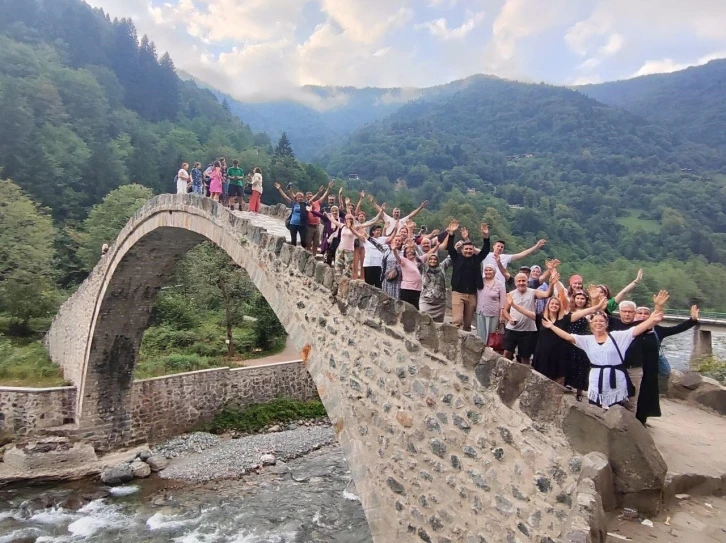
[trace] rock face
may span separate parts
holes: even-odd
[[[81,443],[71,443],[68,438],[60,437],[48,437],[37,441],[17,444],[6,451],[3,458],[6,465],[13,469],[21,471],[37,471],[48,472],[64,470],[70,468],[79,467],[98,460],[92,445]]]
[[[615,495],[619,505],[634,508],[649,514],[657,513],[660,508],[667,467],[647,430],[633,415],[621,406],[614,406],[605,412],[601,409],[593,406],[573,407],[563,421],[563,429],[571,445],[579,452],[585,454],[595,451],[603,453],[609,460],[614,476]]]
[[[580,481],[576,489],[572,508],[568,517],[563,526],[562,536],[565,543],[605,543],[607,539],[607,519],[604,512],[600,496],[592,479],[585,478]]]
[[[134,477],[132,466],[128,463],[123,463],[116,466],[104,469],[100,476],[101,481],[105,484],[112,485],[123,484],[132,481]]]
[[[585,456],[582,463],[580,475],[580,482],[584,479],[590,479],[594,482],[596,490],[600,495],[604,511],[608,512],[614,510],[617,506],[615,495],[615,491],[613,473],[607,457],[602,452],[592,452]]]
[[[696,372],[691,371],[683,373],[674,369],[671,374],[668,389],[668,396],[672,398],[683,400],[697,407],[712,410],[721,415],[726,415],[726,387],[724,387],[716,380],[703,376]]]

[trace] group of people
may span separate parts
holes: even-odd
[[[676,326],[665,327],[660,324],[669,293],[662,291],[653,296],[654,307],[638,307],[626,297],[642,279],[642,270],[634,280],[614,296],[606,285],[591,285],[585,288],[582,276],[572,275],[566,284],[561,280],[558,259],[547,260],[543,266],[521,266],[514,276],[509,270],[511,264],[535,253],[546,244],[546,239],[517,254],[505,254],[505,241],[490,242],[488,224],[479,225],[483,244],[476,248],[467,230],[453,220],[446,229],[428,232],[425,226],[418,227],[412,219],[427,205],[426,201],[406,216],[397,207],[388,215],[384,204],[379,205],[373,196],[367,197],[378,213],[369,219],[360,207],[366,195],[362,191],[356,205],[340,191],[331,195],[332,183],[313,194],[286,190],[276,183],[275,187],[291,208],[287,222],[293,246],[299,242],[334,267],[339,274],[366,282],[430,315],[435,322],[444,322],[448,307],[446,270],[451,268],[451,323],[465,331],[474,331],[488,344],[510,359],[533,366],[537,371],[573,391],[579,401],[586,395],[590,403],[607,408],[618,403],[636,412],[636,416],[644,425],[649,417],[660,416],[658,374],[662,340],[698,324],[698,307],[692,307],[690,319]]]
[[[183,163],[176,176],[175,181],[177,194],[192,193],[209,197],[232,209],[242,210],[242,204],[246,202],[249,211],[259,212],[263,190],[263,179],[261,170],[258,166],[246,174],[240,166],[238,160],[233,160],[232,166],[228,168],[225,157],[221,157],[203,169],[201,162],[196,162],[190,172],[188,163]],[[244,199],[247,195],[249,200]]]

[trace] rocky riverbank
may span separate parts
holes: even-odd
[[[157,471],[162,479],[199,483],[223,479],[235,479],[268,466],[298,458],[310,452],[335,442],[335,434],[327,418],[314,421],[298,421],[284,425],[275,425],[264,428],[262,433],[242,435],[234,432],[221,437],[209,433],[197,432],[176,437],[149,450],[141,450],[133,456],[104,470],[100,476],[102,482],[111,485],[128,483],[136,478],[144,478]]]

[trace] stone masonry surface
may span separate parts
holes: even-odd
[[[0,434],[6,432],[17,437],[23,437],[44,429],[60,426],[74,421],[76,402],[76,386],[39,389],[8,387],[0,387]]]
[[[207,422],[226,405],[241,407],[255,403],[266,403],[278,398],[290,398],[303,401],[318,398],[313,381],[300,360],[250,368],[219,368],[135,381],[132,386],[130,411],[131,419],[131,441],[155,443],[163,439],[189,431],[198,423]],[[0,431],[6,429],[17,437],[30,436],[74,421],[76,402],[76,387],[64,387],[40,389],[0,387]]]
[[[314,260],[307,250],[284,243],[282,220],[288,211],[282,206],[264,208],[261,215],[233,213],[207,199],[189,195],[162,195],[151,200],[131,219],[92,276],[56,318],[48,338],[49,351],[79,387],[77,423],[81,433],[103,449],[132,442],[144,433],[134,428],[134,412],[152,384],[133,385],[130,376],[157,291],[171,277],[174,261],[193,245],[207,238],[223,248],[237,264],[245,268],[299,349],[345,453],[375,541],[467,542],[556,541],[571,509],[582,459],[575,454],[561,425],[572,409],[583,409],[557,385],[527,367],[501,359],[478,338],[446,324],[434,324],[429,317],[359,281],[336,280],[332,268]],[[175,397],[168,386],[168,406],[184,406],[184,391]],[[64,336],[71,319],[90,328]],[[191,388],[180,379],[179,388]],[[590,424],[603,424],[595,416]]]

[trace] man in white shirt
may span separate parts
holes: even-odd
[[[526,364],[530,364],[530,359],[534,352],[537,341],[537,329],[536,322],[513,308],[509,298],[502,311],[502,315],[507,322],[503,342],[504,357],[512,360],[516,349],[518,356],[518,361]],[[528,279],[525,273],[519,273],[515,278],[516,289],[510,292],[511,302],[522,308],[534,313],[537,299],[550,297],[551,291],[536,290],[528,287]]]
[[[495,242],[490,253],[485,258],[482,265],[484,267],[488,265],[492,266],[495,271],[496,278],[506,285],[506,280],[499,269],[494,255],[499,255],[500,262],[506,270],[510,263],[527,257],[534,253],[543,247],[546,243],[546,239],[541,239],[533,246],[519,253],[513,254],[504,254],[505,242],[501,240]]]
[[[400,208],[394,208],[392,212],[392,217],[385,213],[384,213],[383,217],[385,225],[383,235],[384,237],[388,237],[392,235],[402,227],[407,225],[408,221],[412,219],[423,209],[429,204],[427,200],[421,203],[419,207],[409,214],[401,218],[401,212]],[[376,210],[380,212],[382,208],[376,202],[374,197],[370,194],[369,201],[375,206]]]

